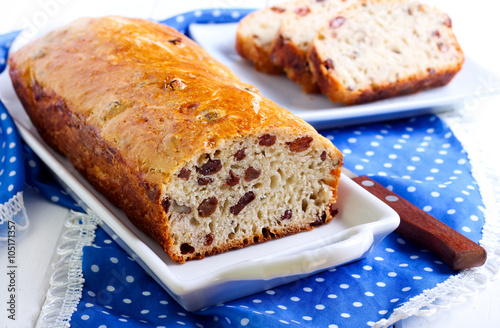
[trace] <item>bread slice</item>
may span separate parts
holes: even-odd
[[[238,25],[236,37],[236,50],[242,57],[253,62],[255,69],[270,74],[278,74],[282,72],[282,68],[271,61],[270,57],[271,45],[281,24],[282,20],[286,13],[305,1],[291,1],[283,3],[254,12],[241,19]]]
[[[304,92],[311,93],[318,93],[320,90],[310,70],[307,58],[307,51],[313,39],[317,32],[329,18],[333,17],[340,11],[351,6],[359,0],[311,0],[302,2],[291,10],[287,11],[281,21],[281,24],[271,47],[271,58],[274,64],[283,68],[289,78],[293,81],[301,85]]]
[[[447,84],[461,68],[464,58],[463,53],[453,33],[450,18],[436,8],[415,2],[393,1],[367,2],[355,8],[347,10],[332,18],[318,33],[313,41],[308,55],[311,69],[323,93],[333,101],[348,104],[362,103],[395,96],[417,92],[422,90]]]
[[[307,123],[265,98],[253,87],[240,81],[236,76],[187,37],[168,27],[151,21],[111,16],[99,18],[82,18],[27,45],[9,57],[10,73],[15,89],[32,121],[47,144],[66,156],[80,173],[101,193],[125,212],[132,223],[158,241],[173,260],[179,263],[303,231],[331,221],[334,215],[342,156],[329,140],[321,136]]]

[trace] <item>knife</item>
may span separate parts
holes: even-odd
[[[432,216],[381,185],[372,179],[366,176],[358,176],[344,167],[343,166],[342,171],[345,175],[393,209],[400,215],[400,225],[395,231],[402,237],[428,249],[437,255],[454,270],[460,270],[480,266],[485,263],[487,256],[485,249],[458,232]]]

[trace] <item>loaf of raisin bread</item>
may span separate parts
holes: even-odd
[[[307,123],[260,95],[256,89],[244,83],[187,37],[166,26],[150,21],[111,16],[100,18],[81,18],[25,46],[9,56],[10,74],[16,91],[32,121],[47,144],[66,156],[76,168],[97,190],[122,209],[134,224],[159,242],[173,260],[180,263],[275,238],[308,230],[331,221],[336,212],[335,207],[342,156],[330,141],[320,135]]]
[[[271,7],[256,11],[248,15],[241,19],[238,25],[236,37],[236,50],[240,56],[253,62],[255,69],[270,74],[277,74],[282,72],[282,68],[271,61],[270,57],[271,45],[281,24],[281,21],[287,12],[300,5],[297,5],[305,0],[300,1],[290,1]]]
[[[367,2],[331,17],[319,31],[311,44],[308,56],[312,72],[322,91],[326,95],[334,102],[342,102],[346,104],[356,104],[415,92],[447,84],[461,68],[464,58],[463,53],[453,33],[450,18],[439,10],[430,6],[411,1],[388,0]]]
[[[301,85],[304,92],[311,93],[318,93],[320,90],[310,70],[307,58],[307,52],[312,41],[317,32],[329,18],[336,16],[338,12],[355,4],[358,0],[310,0],[302,2],[291,10],[287,11],[281,21],[281,24],[271,47],[271,58],[275,65],[282,67],[291,80]]]

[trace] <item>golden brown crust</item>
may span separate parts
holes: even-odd
[[[333,102],[341,102],[348,105],[360,104],[392,97],[414,93],[448,84],[451,80],[462,67],[463,60],[456,65],[440,70],[435,70],[431,73],[411,76],[405,79],[401,79],[393,83],[388,82],[367,88],[354,91],[346,89],[345,86],[331,75],[317,52],[315,47],[311,47],[308,53],[308,57],[312,71],[322,92]]]
[[[319,93],[320,89],[310,69],[307,59],[307,53],[299,48],[282,35],[278,34],[271,47],[271,52],[270,57],[272,61],[286,72],[288,78],[302,86],[302,90],[307,93]]]
[[[191,40],[168,27],[148,21],[112,17],[99,20],[81,19],[65,29],[57,31],[24,47],[10,57],[11,67],[19,66],[20,72],[16,75],[31,88],[35,79],[42,90],[51,90],[57,95],[64,95],[65,104],[87,124],[95,127],[97,133],[112,146],[127,156],[127,163],[145,173],[156,184],[167,183],[173,171],[195,153],[202,153],[201,149],[214,148],[225,139],[250,133],[258,134],[276,126],[282,126],[296,134],[317,133],[312,127],[265,98],[261,97],[254,87],[243,83],[224,66],[217,62]],[[221,115],[215,120],[206,120],[206,115],[215,107]],[[32,59],[34,52],[43,51],[45,56]],[[143,160],[155,153],[154,161]],[[136,140],[143,140],[142,145],[137,145]],[[124,139],[118,140],[117,136],[123,135]]]
[[[96,189],[121,208],[136,226],[157,240],[174,261],[181,263],[190,258],[199,258],[243,245],[229,243],[225,249],[215,249],[210,253],[179,257],[172,248],[167,215],[169,202],[162,197],[172,175],[181,169],[187,161],[217,148],[227,140],[249,135],[261,135],[272,129],[278,128],[292,135],[313,137],[333,154],[338,151],[308,124],[263,97],[251,86],[243,83],[224,66],[217,62],[187,37],[166,26],[148,21],[118,17],[107,17],[95,19],[80,19],[20,49],[9,58],[10,72],[15,89],[33,123],[49,145],[66,156],[80,173],[94,185]],[[274,233],[278,237],[295,231]]]
[[[135,169],[129,166],[119,152],[102,139],[94,128],[86,124],[82,118],[74,114],[75,110],[67,106],[63,98],[58,96],[50,89],[41,89],[35,79],[32,86],[27,85],[22,77],[22,71],[16,67],[16,61],[9,61],[11,78],[15,89],[24,107],[41,136],[49,146],[66,156],[77,170],[100,192],[111,202],[122,208],[134,225],[155,239],[167,250],[171,242],[165,237],[168,233],[168,227],[165,223],[165,214],[159,201],[160,193]]]

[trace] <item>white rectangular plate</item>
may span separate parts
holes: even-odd
[[[66,159],[56,153],[45,144],[30,121],[14,90],[7,70],[0,75],[0,98],[14,118],[24,140],[52,170],[75,197],[83,202],[96,214],[101,218],[103,227],[141,264],[185,309],[192,311],[245,296],[310,275],[317,272],[363,258],[387,235],[399,225],[399,216],[390,208],[346,177],[342,176],[339,189],[338,207],[339,213],[331,223],[306,232],[228,252],[180,265],[173,262],[155,241],[140,231],[132,224],[121,210],[111,204],[88,183],[72,166]]]
[[[251,63],[241,58],[235,50],[235,40],[237,23],[225,24],[191,24],[189,30],[191,37],[215,58],[230,68],[244,82],[254,85],[263,95],[302,118],[317,128],[323,128],[407,117],[427,113],[435,113],[450,109],[450,105],[470,98],[488,96],[500,93],[500,78],[492,74],[469,58],[466,59],[461,70],[448,85],[414,94],[382,100],[360,105],[347,106],[329,101],[325,96],[318,94],[306,94],[302,92],[300,86],[287,79],[285,75],[270,75],[256,71]]]

